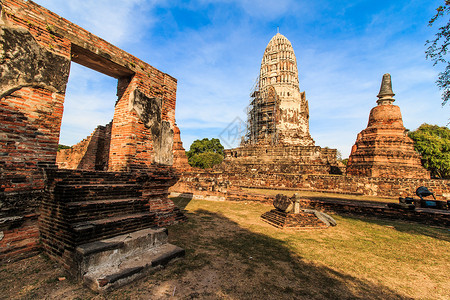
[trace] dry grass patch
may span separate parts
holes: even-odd
[[[433,299],[450,299],[450,285],[448,281],[450,252],[450,233],[448,229],[436,228],[418,224],[374,219],[334,216],[339,226],[324,230],[306,231],[283,231],[260,221],[260,215],[269,210],[271,206],[255,203],[220,202],[180,199],[175,199],[176,204],[185,209],[189,222],[169,227],[170,242],[186,249],[186,258],[172,263],[166,268],[132,284],[106,295],[95,294],[78,284],[68,280],[60,282],[56,280],[63,270],[39,257],[3,266],[0,270],[0,297],[15,299],[223,299],[400,299],[410,298]]]
[[[371,196],[356,195],[346,194],[333,193],[323,192],[303,191],[287,190],[279,190],[263,189],[245,188],[241,188],[247,192],[259,194],[268,195],[285,194],[283,195],[291,196],[297,193],[302,197],[315,199],[330,199],[343,200],[362,201],[367,202],[367,201],[371,202],[375,201],[376,202],[394,203],[398,203],[398,199],[385,198],[381,197]]]

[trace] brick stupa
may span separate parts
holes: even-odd
[[[371,110],[367,128],[361,131],[358,135],[350,155],[347,168],[347,175],[372,177],[395,178],[430,178],[429,172],[421,166],[420,156],[414,149],[412,139],[408,137],[407,131],[403,125],[402,116],[399,107],[392,104],[395,100],[393,97],[391,78],[390,74],[384,74],[376,106]]]

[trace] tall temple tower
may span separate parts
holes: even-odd
[[[253,93],[249,109],[247,139],[247,143],[252,144],[272,144],[308,146],[314,146],[314,142],[309,133],[309,115],[308,102],[306,99],[305,92],[300,92],[296,57],[290,41],[284,36],[278,33],[270,40],[266,48],[262,59],[260,73],[257,85]]]
[[[265,49],[261,65],[260,74],[255,88],[251,95],[251,100],[248,112],[247,133],[241,145],[237,148],[225,150],[225,158],[220,167],[226,171],[238,173],[266,173],[271,174],[278,173],[301,174],[341,174],[343,165],[339,164],[336,158],[337,150],[316,146],[309,132],[309,114],[308,103],[304,92],[300,92],[296,57],[290,41],[278,32],[270,41]]]

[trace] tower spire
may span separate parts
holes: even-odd
[[[377,101],[378,105],[388,105],[392,104],[395,100],[393,97],[395,94],[393,92],[392,88],[391,75],[387,73],[383,75],[383,76],[379,93],[377,96],[379,98]]]

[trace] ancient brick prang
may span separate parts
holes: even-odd
[[[305,92],[300,92],[299,85],[297,63],[293,48],[289,40],[285,37],[278,33],[271,39],[266,48],[262,60],[258,85],[252,95],[249,114],[249,131],[247,137],[247,143],[251,144],[260,143],[284,144],[291,145],[313,146],[314,142],[311,137],[309,131],[309,115],[308,102],[306,99]]]
[[[341,174],[346,167],[336,160],[336,150],[315,146],[309,131],[309,110],[305,92],[300,92],[296,57],[290,41],[278,32],[271,40],[265,50],[261,64],[260,74],[258,84],[251,96],[248,117],[247,133],[240,147],[225,151],[226,156],[220,168],[227,171],[236,172],[274,172],[304,174]]]
[[[421,164],[420,156],[414,149],[412,140],[407,136],[407,132],[403,124],[401,112],[399,107],[391,103],[394,102],[390,74],[384,74],[382,83],[378,97],[378,105],[371,110],[368,123],[367,128],[359,133],[350,155],[347,167],[347,174],[354,176],[381,177],[392,178],[430,178],[429,172],[425,170]]]

